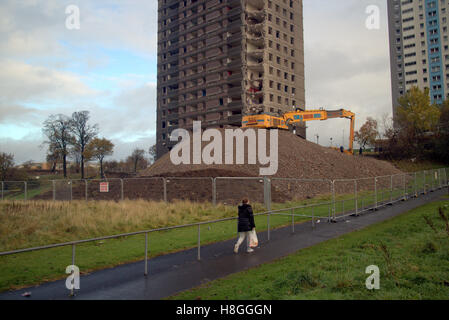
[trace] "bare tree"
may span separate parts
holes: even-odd
[[[58,163],[58,162],[62,160],[62,157],[58,149],[55,147],[51,145],[49,145],[49,146],[46,157],[46,161],[51,164],[51,170],[50,168],[51,173],[54,173],[56,171],[56,167]]]
[[[14,158],[13,154],[8,154],[3,152],[1,153],[0,154],[0,177],[2,181],[5,181],[8,173],[11,168],[13,168],[14,164]]]
[[[98,132],[98,124],[92,125],[88,124],[89,118],[89,111],[81,111],[79,112],[75,112],[72,114],[71,125],[71,131],[75,138],[75,146],[79,152],[80,156],[80,161],[81,179],[84,179],[84,155],[85,149],[87,145],[91,140],[97,136]]]
[[[52,154],[56,153],[62,158],[63,164],[63,170],[64,178],[67,178],[67,158],[69,146],[74,143],[74,138],[71,132],[71,127],[72,123],[70,118],[61,114],[56,115],[52,115],[44,122],[43,133],[49,139],[43,143],[49,144],[49,153]]]
[[[136,173],[139,162],[141,162],[145,161],[145,156],[144,158],[145,152],[143,149],[140,149],[136,148],[128,159],[133,165],[134,169],[134,173]]]
[[[155,162],[156,158],[156,144],[155,144],[151,146],[148,151],[150,157],[149,159],[151,164]]]

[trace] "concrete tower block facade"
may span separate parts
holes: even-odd
[[[193,121],[202,121],[203,127],[241,126],[242,114],[268,113],[277,114],[298,107],[305,107],[303,19],[303,11],[302,0],[159,0],[158,37],[157,131],[157,158],[169,151],[175,143],[170,141],[170,133],[177,128],[192,129]],[[305,127],[300,134],[305,137]]]
[[[391,75],[393,103],[393,111],[395,115],[399,97],[405,94],[413,85],[422,89],[429,88],[432,103],[441,104],[443,100],[449,97],[449,34],[448,30],[449,24],[449,0],[388,0]]]

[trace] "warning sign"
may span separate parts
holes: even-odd
[[[100,192],[103,193],[108,193],[109,191],[109,183],[107,182],[101,182],[100,185]]]

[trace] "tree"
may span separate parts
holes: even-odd
[[[2,152],[0,154],[0,177],[2,181],[5,181],[8,173],[14,166],[14,158],[13,154],[9,154]]]
[[[84,155],[85,149],[87,145],[91,140],[97,136],[98,132],[98,124],[90,125],[88,124],[89,118],[89,111],[81,111],[79,112],[73,112],[71,120],[71,131],[75,138],[74,146],[80,156],[80,161],[81,179],[84,179]]]
[[[84,154],[86,159],[90,159],[94,158],[98,160],[100,164],[100,170],[101,178],[104,178],[103,161],[105,157],[113,154],[114,145],[111,141],[104,138],[100,139],[95,137],[86,147]]]
[[[53,145],[49,145],[49,146],[46,157],[46,161],[49,163],[51,163],[51,173],[54,173],[56,170],[57,163],[62,160],[62,158],[61,154],[57,148]]]
[[[148,152],[150,156],[150,163],[154,163],[156,159],[156,144],[153,145],[149,148]]]
[[[145,160],[144,154],[145,156],[145,151],[141,149],[136,148],[131,155],[131,156],[128,157],[128,160],[133,164],[134,172],[135,173],[137,172],[137,168],[140,161],[141,162]]]
[[[436,105],[432,105],[430,101],[429,90],[427,87],[424,92],[417,87],[412,87],[405,95],[399,98],[399,105],[397,111],[397,123],[400,129],[407,129],[412,131],[415,137],[418,137],[425,133],[435,130],[439,120],[440,114],[440,110]]]
[[[374,146],[377,139],[379,137],[378,124],[376,120],[370,117],[368,117],[366,122],[365,123],[360,129],[360,130],[355,133],[355,138],[356,140],[363,149],[365,149],[366,145],[373,146]]]
[[[56,156],[56,154],[62,158],[63,164],[63,170],[64,178],[67,178],[67,161],[68,149],[70,145],[74,143],[74,137],[71,133],[71,129],[72,123],[70,118],[61,114],[56,115],[52,115],[44,122],[43,133],[49,139],[43,143],[49,144],[49,151],[48,153]]]

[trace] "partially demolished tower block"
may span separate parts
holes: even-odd
[[[203,128],[222,127],[228,125],[241,126],[242,114],[272,113],[276,114],[305,106],[304,72],[303,11],[302,0],[159,0],[158,35],[157,131],[157,154],[158,158],[170,150],[176,142],[170,142],[170,133],[177,128],[192,129],[193,121],[202,121]],[[305,138],[305,127],[296,131]]]

